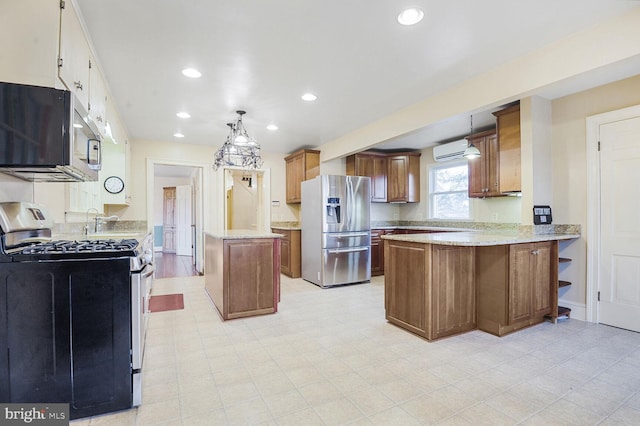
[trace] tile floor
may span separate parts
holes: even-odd
[[[430,343],[385,322],[384,317],[382,276],[369,283],[323,290],[307,282],[282,276],[282,300],[277,314],[222,322],[204,291],[204,277],[187,277],[156,280],[154,294],[184,293],[185,309],[151,314],[144,365],[143,405],[136,409],[74,421],[72,425],[207,425],[248,424],[293,425],[422,425],[426,424],[479,425],[640,425],[640,334],[572,319],[553,324],[545,323],[502,338],[477,331]]]

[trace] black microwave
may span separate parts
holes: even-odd
[[[0,171],[26,180],[38,182],[73,181],[94,181],[98,179],[98,172],[101,167],[101,139],[96,126],[88,119],[88,114],[70,91],[46,87],[0,82]]]

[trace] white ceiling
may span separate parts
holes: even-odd
[[[316,147],[516,57],[638,6],[638,0],[416,0],[408,1],[334,0],[180,0],[76,0],[113,96],[131,138],[219,146],[228,134],[226,123],[234,120],[238,109],[246,110],[245,127],[267,152],[289,153],[303,147]],[[469,133],[469,114],[463,114],[407,136],[384,143],[380,147],[422,147]],[[415,27],[398,25],[396,16],[404,6],[420,6],[427,17]],[[583,83],[554,88],[547,96],[557,96],[595,84],[593,79]],[[474,128],[481,128],[493,123],[490,111],[473,114]],[[199,79],[188,79],[180,73],[184,67],[196,67],[204,75]],[[317,94],[318,100],[310,104],[299,98],[305,91]],[[175,114],[183,109],[193,116],[187,120],[178,119]],[[268,123],[276,123],[280,129],[272,133],[264,128]],[[178,131],[186,135],[182,140],[172,137]],[[600,76],[604,83],[614,77]]]

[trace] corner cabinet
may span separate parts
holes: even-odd
[[[475,329],[476,323],[474,273],[475,275],[474,247],[434,245],[393,240],[387,240],[385,244],[385,305],[386,319],[391,323],[429,340],[436,339]]]
[[[497,121],[497,136],[499,148],[499,162],[500,166],[499,181],[499,189],[502,194],[508,193],[521,192],[521,142],[520,119],[520,105],[518,104],[493,113]]]
[[[371,202],[387,202],[387,184],[388,162],[387,155],[383,153],[357,153],[347,157],[346,162],[346,174],[353,176],[364,176],[370,178],[371,186]]]
[[[306,180],[312,179],[319,175],[320,167],[320,151],[303,149],[296,152],[285,157],[286,167],[286,204],[301,203],[301,183]]]
[[[557,316],[558,266],[558,241],[549,241],[545,242],[494,246],[476,247],[476,259],[477,313],[478,329],[501,336],[525,327],[543,322],[546,315],[554,320]]]
[[[371,202],[405,203],[410,202],[420,202],[420,152],[376,152],[359,153],[346,157],[346,174],[351,175],[371,177]]]
[[[468,160],[468,176],[469,180],[468,195],[471,198],[479,198],[501,196],[499,185],[499,171],[500,167],[497,135],[495,129],[472,135],[467,138],[468,142],[473,144],[480,152],[480,158]]]

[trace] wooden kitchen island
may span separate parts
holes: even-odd
[[[500,336],[544,321],[545,316],[556,319],[558,306],[558,240],[579,238],[580,234],[529,234],[470,232],[449,232],[443,233],[396,235],[384,235],[385,281],[385,303],[386,319],[391,323],[429,340],[433,340],[471,330],[478,329]]]
[[[272,313],[276,313],[280,295],[280,235],[249,230],[229,230],[217,235],[205,233],[205,289],[221,316],[224,320]]]

